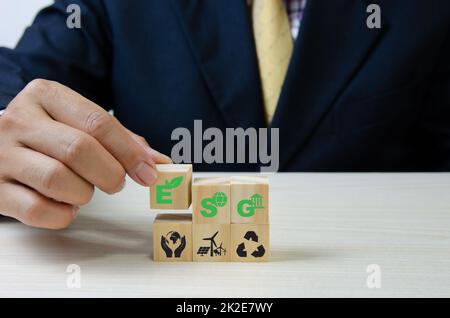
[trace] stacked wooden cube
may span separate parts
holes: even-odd
[[[174,165],[157,165],[158,178],[154,186],[150,187],[150,208],[167,211],[156,216],[153,226],[153,260],[158,261],[258,262],[269,260],[269,185],[266,177],[221,177],[197,178],[192,182],[192,165],[172,164]]]

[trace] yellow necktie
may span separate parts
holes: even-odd
[[[280,95],[292,53],[293,49],[293,40],[291,35],[288,15],[282,0],[253,0],[252,11],[252,21],[262,87],[266,119],[269,124],[272,120]]]

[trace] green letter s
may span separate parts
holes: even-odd
[[[208,210],[202,210],[200,211],[203,216],[207,218],[210,218],[216,216],[218,211],[214,201],[212,198],[206,198],[201,201],[201,206]]]

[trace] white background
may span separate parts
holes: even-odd
[[[32,23],[32,21],[37,12],[42,8],[53,2],[52,0],[0,0],[0,46],[14,47],[22,34],[25,28]]]

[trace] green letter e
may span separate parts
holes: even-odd
[[[156,188],[156,200],[158,204],[171,204],[172,202],[170,189],[168,189],[163,185],[157,185]]]

